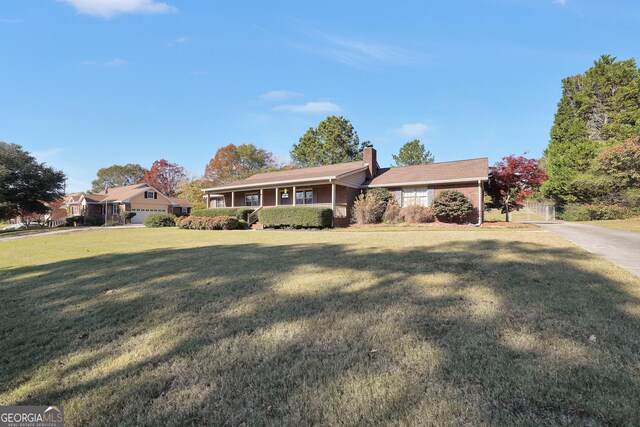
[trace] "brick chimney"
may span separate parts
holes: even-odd
[[[372,147],[365,147],[363,151],[363,161],[369,165],[368,174],[369,177],[374,177],[377,173],[379,167],[377,161],[377,157],[376,150]]]

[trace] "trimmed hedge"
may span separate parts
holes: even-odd
[[[175,215],[164,213],[156,213],[147,216],[144,221],[145,227],[155,228],[162,227],[175,227],[175,219],[176,219]]]
[[[253,208],[239,207],[233,208],[219,208],[199,209],[191,211],[191,216],[196,217],[210,217],[227,216],[231,216],[247,221],[248,219],[248,215],[254,210]]]
[[[187,217],[180,217],[176,218],[175,222],[178,227],[184,229],[207,230],[232,230],[241,228],[245,228],[246,222],[233,216],[202,217],[185,216]],[[240,224],[244,223],[244,225]]]
[[[282,207],[264,208],[258,212],[259,222],[265,227],[281,227],[304,228],[326,228],[332,226],[333,212],[331,208],[311,207],[286,207]]]

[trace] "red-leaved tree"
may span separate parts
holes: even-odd
[[[489,180],[486,189],[488,194],[491,198],[494,206],[501,206],[507,222],[509,221],[509,212],[513,210],[518,210],[523,206],[522,202],[524,198],[534,193],[547,178],[546,174],[542,169],[538,159],[530,159],[523,156],[518,156],[510,155],[497,162],[490,168],[489,175]]]
[[[154,162],[151,168],[147,171],[145,173],[143,181],[157,189],[168,196],[175,197],[178,185],[180,181],[186,178],[186,174],[184,168],[174,163],[169,163],[165,158]]]

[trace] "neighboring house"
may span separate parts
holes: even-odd
[[[243,180],[203,190],[207,207],[228,207],[249,206],[258,209],[279,206],[320,206],[332,208],[334,215],[334,226],[348,226],[354,200],[362,192],[368,188],[384,187],[388,188],[402,207],[418,204],[429,207],[438,193],[444,190],[457,190],[465,194],[473,204],[473,210],[465,220],[474,223],[482,223],[484,210],[483,195],[483,183],[488,180],[488,158],[483,158],[400,167],[380,168],[377,162],[376,150],[372,147],[364,148],[362,161],[257,174]]]
[[[189,214],[193,205],[186,199],[168,197],[158,190],[145,183],[134,185],[110,188],[105,196],[104,192],[96,193],[73,193],[66,196],[65,206],[69,216],[80,216],[100,218],[105,218],[105,210],[108,219],[121,215],[122,212],[129,211],[137,213],[132,219],[133,224],[142,224],[148,215],[155,213]]]

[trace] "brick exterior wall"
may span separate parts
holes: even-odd
[[[481,215],[483,221],[484,206],[478,206],[479,196],[479,188],[478,183],[463,183],[461,184],[455,184],[432,186],[428,187],[434,189],[434,196],[436,196],[445,190],[455,190],[464,194],[471,202],[473,206],[472,210],[464,220],[465,222],[474,223],[478,223],[478,216]],[[402,194],[400,188],[388,188],[400,205]],[[484,192],[481,188],[482,194],[482,200],[483,200]]]

